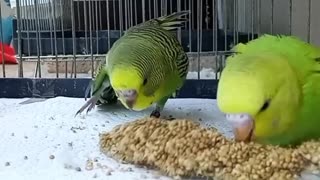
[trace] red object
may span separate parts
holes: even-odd
[[[15,49],[9,45],[8,45],[1,43],[0,44],[0,64],[4,63],[3,62],[3,58],[2,60],[3,56],[5,60],[4,59],[5,64],[18,64],[18,62],[15,56]],[[3,45],[4,55],[2,55],[2,54],[2,47]]]

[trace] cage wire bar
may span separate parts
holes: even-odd
[[[314,33],[320,30],[312,26],[314,13],[317,9],[312,7],[316,5],[320,6],[320,3],[314,0],[303,1],[291,0],[173,0],[17,0],[16,3],[13,36],[13,45],[17,52],[18,65],[10,65],[2,64],[2,76],[6,78],[11,70],[15,77],[30,77],[43,78],[47,77],[62,78],[86,78],[93,77],[96,68],[104,59],[106,54],[114,42],[130,27],[142,22],[178,11],[189,9],[191,13],[183,27],[177,31],[177,37],[183,46],[189,57],[190,63],[188,79],[219,79],[219,75],[225,64],[226,57],[231,54],[231,47],[240,42],[247,42],[265,33],[274,34],[293,34],[301,37],[309,42],[315,37]],[[301,16],[307,15],[305,23],[301,23]],[[3,42],[3,35],[2,30],[0,35]],[[1,18],[3,13],[0,9]],[[0,22],[1,30],[3,29]]]
[[[4,39],[3,38],[3,30],[2,32],[3,28],[2,21],[0,23],[0,38],[2,43]],[[5,67],[5,63],[2,63],[3,73],[3,77],[6,77]],[[4,48],[2,44],[1,48],[1,52],[4,52]],[[1,53],[2,59],[3,61],[4,59],[4,53]],[[0,14],[2,14],[1,8],[2,10],[1,6],[2,7],[0,3]]]

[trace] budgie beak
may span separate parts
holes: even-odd
[[[254,131],[254,120],[251,115],[243,113],[240,114],[226,114],[226,119],[232,123],[235,140],[240,141],[248,141],[252,140]]]
[[[118,96],[128,107],[128,109],[129,107],[131,110],[134,105],[136,101],[137,96],[138,94],[136,90],[132,89],[129,89],[125,90],[119,90],[116,92]]]

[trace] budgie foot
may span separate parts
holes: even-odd
[[[98,100],[98,98],[94,96],[88,100],[77,112],[75,115],[76,116],[81,113],[87,108],[88,108],[86,112],[87,113],[91,111],[95,106]]]
[[[160,113],[163,109],[169,97],[170,96],[166,96],[164,97],[158,102],[157,103],[155,110],[153,110],[150,116],[150,117],[159,118],[160,118],[161,113]],[[171,116],[167,117],[169,118],[166,117],[162,119],[171,120],[172,120],[176,119]]]
[[[160,118],[161,115],[159,110],[154,110],[150,115],[150,117],[155,118]],[[175,118],[170,115],[169,117],[165,117],[162,119],[170,120],[168,121],[173,120],[177,118]]]
[[[154,109],[150,115],[150,117],[156,118],[160,118],[160,114],[161,115],[159,110],[157,109],[155,109],[155,111]]]

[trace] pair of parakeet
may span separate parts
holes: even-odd
[[[320,137],[320,109],[318,110],[320,103],[320,49],[290,36],[277,36],[265,35],[246,44],[240,43],[234,47],[234,55],[228,57],[226,66],[223,71],[218,85],[217,98],[218,106],[222,112],[226,114],[226,118],[232,123],[236,140],[253,140],[266,144],[285,145],[302,143],[302,141]],[[180,17],[187,15],[190,11],[182,11],[145,22],[129,28],[121,38],[115,42],[106,57],[105,63],[99,68],[98,73],[92,85],[91,98],[77,113],[81,113],[86,107],[89,111],[98,103],[115,103],[118,98],[126,108],[137,111],[145,109],[156,103],[156,107],[151,116],[159,117],[161,112],[169,97],[184,84],[188,70],[188,58],[179,42],[170,30],[176,30],[187,20]]]

